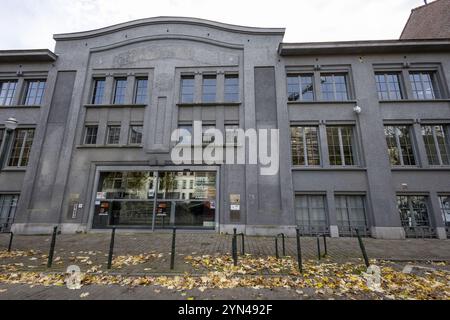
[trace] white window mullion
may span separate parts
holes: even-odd
[[[338,130],[339,143],[340,151],[341,161],[343,166],[345,166],[346,165],[345,160],[343,144],[342,134],[341,127],[339,127]]]
[[[307,144],[306,140],[305,127],[302,127],[303,144],[304,156],[305,161],[305,165],[307,166],[309,165],[309,161],[307,153]]]
[[[400,161],[400,165],[404,165],[402,149],[401,150],[401,145],[399,135],[399,131],[398,127],[394,127],[394,131],[396,142],[398,152]]]
[[[441,152],[438,141],[436,133],[436,127],[434,126],[432,126],[432,132],[435,146],[438,159],[439,163],[439,165],[441,165],[443,164],[442,159]]]
[[[25,130],[24,138],[22,142],[21,149],[19,157],[17,166],[20,167],[21,165],[22,160],[24,151],[24,147],[25,147],[28,134],[28,130]]]

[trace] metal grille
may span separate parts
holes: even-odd
[[[0,232],[9,232],[12,224],[13,223],[16,210],[17,204],[19,197],[19,195],[0,195]]]
[[[431,227],[428,214],[428,210],[426,198],[425,196],[397,196],[398,208],[400,215],[402,225],[405,229],[406,237],[411,238],[433,238],[436,234],[435,229]]]

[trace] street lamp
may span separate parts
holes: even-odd
[[[2,148],[0,151],[0,169],[4,169],[8,151],[9,149],[10,151],[11,138],[16,128],[18,127],[19,123],[16,119],[11,117],[6,120],[4,124],[5,124],[6,130],[6,135],[4,143]]]
[[[5,126],[8,132],[9,131],[13,131],[18,127],[18,123],[17,119],[10,117],[12,118],[8,118],[5,122]]]

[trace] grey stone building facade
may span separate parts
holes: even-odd
[[[57,224],[63,233],[98,232],[113,227],[139,231],[163,230],[172,227],[229,233],[234,228],[251,235],[293,234],[298,226],[305,235],[353,236],[356,227],[366,235],[378,238],[432,237],[447,238],[450,224],[450,40],[404,40],[321,43],[283,43],[284,29],[250,28],[191,18],[160,17],[134,21],[93,31],[56,35],[55,53],[46,50],[0,51],[0,120],[1,148],[0,197],[2,229],[25,234],[49,233]],[[174,165],[170,155],[175,142],[171,141],[172,132],[179,127],[191,132],[195,121],[202,121],[203,129],[214,127],[226,132],[227,140],[237,149],[244,147],[235,142],[235,129],[278,129],[280,134],[280,167],[277,175],[263,176],[256,164]]]

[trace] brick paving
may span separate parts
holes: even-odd
[[[16,264],[13,269],[8,270],[3,267],[3,271],[63,271],[70,265],[76,264],[85,270],[97,265],[99,270],[106,271],[107,254],[109,249],[110,233],[99,233],[97,234],[65,235],[58,235],[56,244],[55,261],[50,270],[46,268],[46,262],[51,240],[51,236],[25,236],[15,235],[13,243],[12,251],[23,251],[34,250],[35,254],[31,256],[7,259],[0,261],[1,266]],[[161,255],[144,263],[133,266],[124,266],[120,269],[114,268],[112,272],[131,274],[150,273],[171,273],[169,266],[172,234],[168,233],[120,233],[116,234],[114,256],[148,254]],[[422,239],[392,240],[384,240],[365,238],[364,242],[370,259],[405,261],[450,261],[450,240]],[[212,233],[196,233],[178,232],[177,237],[175,273],[195,272],[183,259],[187,256],[231,254],[231,236]],[[327,238],[328,260],[340,263],[361,260],[362,255],[356,238]],[[273,237],[245,237],[245,244],[246,253],[259,256],[275,255],[275,242]],[[303,260],[317,259],[317,238],[301,237]],[[286,238],[286,255],[296,257],[296,238]],[[9,236],[5,234],[0,234],[0,250],[6,250],[9,240]],[[320,241],[322,255],[324,252],[324,245],[322,237]],[[241,242],[239,237],[237,249],[241,250]],[[280,255],[282,251],[280,241],[279,248]]]

